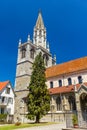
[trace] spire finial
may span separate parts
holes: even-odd
[[[40,14],[42,12],[40,7],[39,12]]]
[[[47,42],[47,50],[50,51],[49,42]]]
[[[54,53],[54,59],[56,62],[56,55]]]
[[[40,9],[39,12],[38,17],[36,23],[36,28],[41,28],[39,29],[44,28],[44,24],[41,11]]]
[[[27,42],[30,42],[30,35],[28,34]]]
[[[21,37],[19,40],[19,46],[21,43]]]

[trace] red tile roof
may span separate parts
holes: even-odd
[[[10,81],[3,81],[5,82],[0,82],[0,91],[2,91],[6,86],[9,82]]]
[[[53,66],[46,69],[46,78],[54,77],[57,76],[61,75],[75,72],[83,70],[87,70],[87,57],[82,57],[84,58],[81,58],[67,62]]]
[[[75,90],[75,85],[71,85],[69,86],[65,86],[52,88],[49,89],[50,95],[55,94],[63,93],[74,92]],[[81,86],[81,84],[76,84],[77,91]],[[87,82],[83,84],[83,85],[87,86]]]

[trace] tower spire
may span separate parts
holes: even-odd
[[[40,46],[46,49],[47,49],[46,40],[46,28],[45,28],[42,16],[41,12],[40,10],[38,16],[35,27],[34,28],[33,39],[33,43],[38,46]]]
[[[44,29],[44,24],[41,11],[40,9],[38,16],[36,23],[36,28],[42,29],[43,27]]]

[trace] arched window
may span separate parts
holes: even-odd
[[[48,62],[49,58],[48,55],[45,54],[43,55],[44,63],[47,67],[48,66]]]
[[[30,58],[34,59],[34,49],[31,49],[30,52]]]
[[[39,35],[41,38],[42,32],[42,30],[39,31]]]
[[[59,87],[63,86],[62,85],[62,80],[57,81],[59,82]]]
[[[50,88],[53,88],[53,82],[51,80],[50,84]]]
[[[70,110],[76,110],[76,105],[75,98],[73,96],[69,96],[68,98],[69,106]]]
[[[24,45],[21,49],[21,58],[25,58],[26,56],[26,47]]]
[[[82,76],[78,76],[78,83],[81,84],[82,82]]]
[[[87,94],[86,93],[82,93],[80,96],[80,100],[81,110],[87,112]]]
[[[57,111],[61,111],[62,110],[61,97],[59,95],[56,100],[57,110]]]
[[[24,50],[22,50],[22,58],[25,58],[26,54],[25,55],[26,51]]]
[[[68,85],[72,85],[72,81],[71,78],[68,78]]]

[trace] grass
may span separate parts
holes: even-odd
[[[1,126],[0,125],[0,130],[12,130],[20,128],[24,128],[37,126],[41,126],[53,124],[54,123],[48,122],[46,123],[34,123],[26,124],[22,124],[18,126],[15,126],[15,124],[10,125],[12,124]]]

